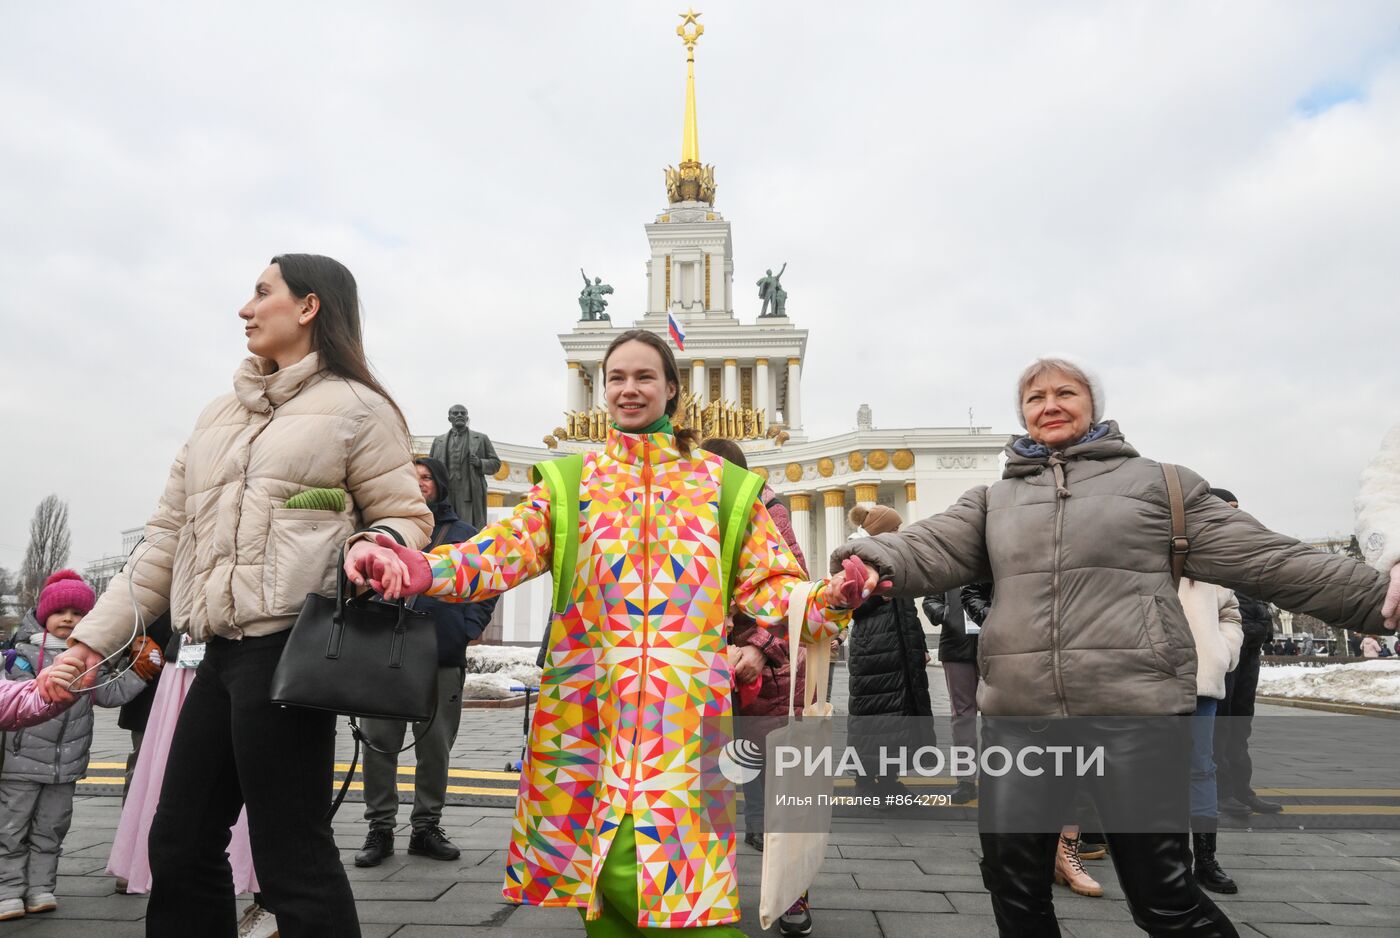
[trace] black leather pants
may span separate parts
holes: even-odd
[[[983,776],[979,817],[983,855],[981,867],[1001,935],[1028,938],[1060,935],[1051,896],[1059,824],[1072,823],[1076,795],[1088,795],[1102,816],[1111,857],[1135,923],[1149,935],[1203,938],[1237,938],[1238,932],[1217,906],[1201,891],[1192,874],[1186,818],[1190,746],[1189,722],[1102,720],[1069,731],[1069,722],[1023,723],[1005,721],[984,726],[983,748],[998,744],[1012,749],[1032,743],[1071,742],[1088,734],[1107,748],[1109,773],[1077,778]]]

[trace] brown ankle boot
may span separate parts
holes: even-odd
[[[1066,885],[1074,892],[1083,896],[1100,897],[1104,894],[1100,884],[1087,874],[1078,853],[1078,838],[1070,839],[1061,836],[1057,846],[1054,877],[1056,883]]]

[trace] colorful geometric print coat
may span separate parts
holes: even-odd
[[[716,772],[717,728],[729,728],[731,687],[720,585],[719,497],[722,460],[699,449],[683,457],[670,433],[631,434],[611,429],[603,453],[585,455],[581,482],[577,563],[570,603],[552,618],[547,659],[521,780],[503,893],[512,903],[585,908],[590,921],[602,912],[595,886],[618,824],[630,812],[636,833],[640,927],[693,927],[728,923],[739,919],[733,820],[733,786]],[[499,594],[551,568],[552,534],[548,489],[539,484],[511,516],[488,526],[469,542],[441,547],[429,555],[434,577],[429,596],[474,601]],[[785,632],[788,594],[804,577],[763,505],[757,501],[735,565],[733,602],[761,624]],[[826,641],[845,625],[848,613],[826,607],[824,583],[808,601],[806,640]]]

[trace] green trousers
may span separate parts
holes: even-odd
[[[678,932],[699,938],[746,938],[742,932],[731,924],[684,928],[640,927],[636,924],[638,915],[636,848],[633,819],[630,814],[625,816],[616,832],[597,885],[601,897],[602,915],[597,921],[585,921],[586,934],[591,938],[635,938],[640,935],[655,938]]]

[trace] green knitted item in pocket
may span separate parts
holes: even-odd
[[[289,509],[304,509],[340,512],[345,511],[346,492],[338,488],[314,488],[299,493],[288,499],[282,507]]]

